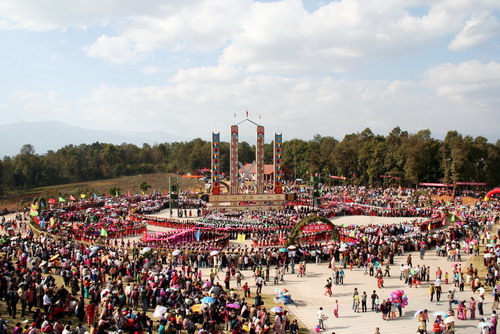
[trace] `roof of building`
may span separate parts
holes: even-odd
[[[264,167],[264,173],[265,175],[269,175],[274,173],[274,165],[270,164],[265,164]],[[256,163],[251,170],[250,173],[251,174],[256,174]],[[244,169],[247,170],[250,168],[251,164],[250,165],[249,163],[244,165]],[[243,173],[243,171],[240,167],[239,172],[242,173]]]

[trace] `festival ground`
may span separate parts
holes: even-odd
[[[432,314],[437,311],[447,311],[448,303],[446,296],[447,292],[454,289],[453,284],[443,284],[443,292],[440,304],[429,302],[429,284],[435,280],[435,272],[438,266],[444,272],[452,273],[452,263],[441,257],[435,256],[435,250],[426,253],[424,260],[420,260],[418,252],[412,252],[413,263],[414,267],[424,264],[431,267],[431,282],[423,282],[419,288],[409,288],[399,278],[399,268],[401,263],[405,263],[408,252],[403,256],[395,256],[395,263],[391,268],[391,278],[384,277],[384,288],[378,290],[376,279],[364,274],[364,268],[355,268],[351,271],[347,268],[345,273],[344,285],[333,285],[333,297],[324,296],[326,279],[331,276],[331,271],[328,267],[328,263],[316,264],[311,263],[307,265],[306,275],[302,278],[288,272],[285,276],[285,284],[274,285],[271,273],[270,281],[263,288],[263,294],[274,295],[278,289],[287,288],[296,304],[286,307],[310,332],[314,332],[314,328],[317,324],[317,314],[319,307],[323,307],[328,318],[325,322],[326,329],[324,333],[373,333],[376,327],[380,327],[380,333],[415,333],[417,325],[414,315],[417,310],[428,309],[430,316],[429,332],[431,332],[431,325],[435,318]],[[369,297],[374,289],[382,300],[388,298],[390,293],[395,290],[403,289],[408,296],[409,302],[408,306],[403,309],[403,317],[388,321],[382,320],[382,315],[371,310],[371,301],[368,296],[368,312],[355,313],[352,309],[352,294],[355,287],[361,293],[365,290]],[[338,225],[391,224],[420,218],[398,218],[355,216],[346,216],[333,219],[334,223]],[[456,333],[473,333],[477,331],[478,320],[456,320]],[[248,282],[251,288],[253,298],[255,291],[255,282],[251,270],[241,272],[244,276],[243,283]],[[457,292],[457,299],[469,301],[471,296],[478,297],[470,292],[470,287],[466,286],[466,292]],[[487,318],[491,313],[492,297],[488,295],[484,307]],[[147,227],[149,233],[164,231],[169,229],[151,225]],[[333,306],[336,299],[339,303],[339,318],[335,318],[333,314]],[[468,258],[464,253],[461,267],[465,268]],[[170,213],[166,210],[155,216],[168,217]],[[207,277],[209,273],[209,268],[203,270],[203,277]],[[224,273],[219,273],[220,281],[223,286]],[[230,283],[232,288],[237,285],[233,278]],[[247,240],[245,244],[249,246],[251,242]],[[138,236],[128,239],[137,240]],[[476,319],[481,317],[476,313]]]
[[[333,297],[324,296],[326,279],[331,276],[331,271],[328,267],[328,263],[317,264],[308,264],[305,277],[299,277],[295,274],[286,273],[284,284],[273,285],[272,273],[269,281],[263,288],[263,293],[272,295],[276,293],[276,289],[287,288],[296,304],[287,308],[307,327],[310,332],[314,332],[314,327],[318,324],[317,315],[319,307],[323,307],[324,311],[328,318],[325,322],[326,329],[324,333],[373,333],[376,327],[380,327],[380,332],[384,334],[397,333],[415,333],[417,325],[414,315],[417,310],[428,309],[430,316],[429,332],[435,317],[431,314],[437,311],[448,311],[448,303],[446,296],[449,290],[455,289],[452,284],[442,284],[443,291],[440,304],[435,302],[431,303],[429,295],[429,284],[435,281],[435,271],[439,266],[444,273],[448,272],[452,278],[452,262],[447,261],[446,257],[436,256],[435,249],[427,252],[422,261],[417,252],[412,252],[413,263],[414,267],[424,264],[431,267],[431,278],[429,282],[423,282],[419,288],[410,288],[399,279],[401,263],[406,263],[407,253],[403,256],[395,256],[395,263],[391,268],[391,277],[384,277],[384,285],[383,289],[378,289],[376,279],[364,274],[364,268],[355,268],[351,271],[347,267],[343,285],[333,285]],[[404,308],[402,317],[387,321],[382,319],[382,314],[371,311],[371,300],[368,296],[368,312],[355,313],[352,309],[352,295],[355,287],[361,293],[365,290],[369,297],[375,289],[381,300],[388,298],[390,293],[395,290],[403,289],[408,296],[409,302],[408,306]],[[401,222],[421,218],[393,217],[345,216],[331,219],[337,225],[395,224]],[[473,333],[477,330],[478,320],[456,320],[457,333]],[[479,296],[473,294],[468,285],[464,292],[456,292],[457,299],[461,301],[466,300],[468,305],[471,295],[477,300]],[[243,283],[247,281],[252,288],[252,297],[255,290],[255,281],[250,270],[242,271],[244,276]],[[487,318],[491,313],[492,298],[487,296],[484,308]],[[339,305],[339,318],[335,318],[333,314],[333,306],[337,298]],[[149,226],[147,230],[151,233],[167,230],[156,226]],[[464,269],[469,256],[463,255],[461,264]],[[166,210],[154,216],[169,217],[169,212]],[[203,269],[204,278],[209,273],[209,269]],[[223,286],[224,273],[219,274]],[[231,288],[237,283],[232,279]],[[476,311],[476,319],[480,318]],[[251,244],[247,239],[246,244]]]

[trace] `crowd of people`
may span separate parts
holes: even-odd
[[[479,245],[489,245],[483,261],[488,273],[484,278],[479,277],[477,268],[456,266],[451,273],[436,273],[436,279],[430,286],[431,300],[441,298],[441,286],[450,279],[460,291],[467,284],[480,292],[479,301],[461,302],[457,308],[457,319],[467,318],[467,310],[479,309],[485,286],[495,287],[499,277],[500,246],[497,235],[491,232],[493,224],[498,220],[498,205],[482,202],[467,205],[434,201],[431,206],[425,199],[413,197],[414,190],[386,189],[373,189],[361,187],[332,187],[323,191],[329,203],[315,208],[290,205],[281,211],[206,211],[207,204],[199,199],[183,199],[183,207],[196,210],[196,214],[189,217],[190,210],[181,218],[164,218],[149,216],[167,208],[168,199],[165,195],[86,199],[40,210],[31,223],[34,230],[27,228],[28,210],[8,220],[15,233],[8,233],[5,226],[0,261],[0,299],[5,301],[9,315],[14,319],[29,317],[29,323],[8,324],[15,334],[25,333],[32,334],[46,333],[71,334],[120,332],[141,333],[217,333],[223,331],[235,333],[297,333],[298,326],[282,308],[266,309],[261,292],[264,284],[284,285],[288,274],[307,276],[307,265],[327,263],[332,272],[325,286],[325,294],[332,296],[332,286],[346,284],[346,270],[361,269],[383,289],[385,277],[398,276],[411,289],[431,280],[430,267],[413,267],[412,256],[425,257],[428,250],[435,249],[437,255],[445,257],[452,263],[459,260],[462,254],[478,253]],[[394,224],[347,225],[339,228],[339,240],[334,240],[330,231],[303,232],[296,240],[296,244],[286,248],[285,242],[293,226],[312,213],[328,217],[353,214],[408,217],[407,221]],[[401,315],[401,299],[384,298],[374,291],[372,295],[357,293],[353,294],[353,310],[367,312],[367,298],[372,298],[372,310],[381,312],[383,319],[394,319]],[[407,256],[406,265],[402,265],[399,273],[394,273],[394,256]],[[146,230],[148,224],[158,225],[172,230],[151,235]],[[294,303],[290,293],[284,288],[278,296],[286,303]],[[230,240],[236,240],[241,236],[253,243],[228,244]],[[457,222],[444,227],[451,214]],[[130,236],[142,236],[141,240],[130,241]],[[499,293],[495,290],[494,297],[497,302]],[[418,319],[426,325],[429,319]]]

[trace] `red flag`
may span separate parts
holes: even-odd
[[[131,197],[131,194],[129,190],[127,193],[128,198],[129,197]]]
[[[246,109],[246,116],[248,119],[248,111]]]
[[[51,204],[56,204],[57,203],[55,199],[51,198],[49,200],[50,205]]]
[[[72,195],[70,195],[70,199],[71,201],[75,201],[76,200],[74,196]]]

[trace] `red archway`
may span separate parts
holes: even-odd
[[[492,196],[498,193],[500,193],[500,188],[496,188],[492,190],[487,193],[484,199],[484,201],[488,201],[490,198]]]

